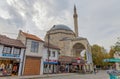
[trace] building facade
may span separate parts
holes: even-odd
[[[34,35],[23,32],[20,30],[19,34],[17,39],[21,40],[22,42],[26,47],[26,49],[24,57],[24,64],[23,68],[22,72],[23,70],[22,74],[25,75],[36,75],[43,74],[43,67],[42,58],[43,54],[42,56],[43,52],[42,54],[43,49],[44,41],[42,40],[38,37]]]
[[[58,60],[59,56],[59,53],[60,49],[59,48],[55,46],[50,44],[48,47],[48,43],[45,43],[44,45],[43,54],[44,52],[43,57],[43,65],[44,63],[43,68],[43,72],[44,74],[49,73],[49,74],[52,73],[58,73],[59,69],[58,71],[59,64]],[[49,52],[48,54],[48,50],[49,48]]]
[[[0,76],[5,76],[10,75],[8,76],[16,75],[20,76],[22,72],[21,69],[22,71],[23,65],[23,56],[25,52],[25,48],[26,48],[22,42],[20,40],[12,39],[6,36],[2,35],[0,35]]]
[[[75,32],[71,30],[68,26],[61,24],[55,25],[49,30],[48,31],[45,37],[45,41],[46,41],[49,39],[47,38],[49,34],[50,38],[50,43],[54,45],[59,47],[60,49],[60,53],[62,56],[66,56],[80,58],[82,59],[81,54],[81,52],[85,50],[86,51],[85,54],[87,59],[83,59],[87,62],[83,65],[82,66],[85,71],[93,71],[93,66],[92,57],[90,45],[87,39],[88,38],[80,37],[79,38],[78,27],[78,21],[77,19],[78,17],[75,5],[74,8],[74,12],[73,16],[74,20],[74,26]]]

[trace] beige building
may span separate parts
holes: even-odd
[[[87,39],[88,38],[79,37],[78,28],[78,21],[77,19],[78,17],[75,5],[74,7],[74,16],[73,14],[74,22],[74,26],[75,32],[72,30],[67,26],[62,24],[54,25],[47,33],[45,37],[45,41],[48,41],[48,36],[50,36],[49,41],[50,43],[54,45],[59,47],[60,48],[60,52],[61,56],[65,56],[74,57],[82,58],[81,56],[81,52],[85,50],[86,52],[86,59],[85,61],[87,62],[85,67],[87,71],[88,70],[92,70],[93,69],[92,64],[93,64],[92,62],[92,58],[90,45]]]
[[[21,29],[18,35],[18,38],[17,39],[21,40],[24,45],[26,46],[26,50],[24,55],[22,56],[24,56],[24,60],[23,69],[22,75],[38,75],[43,74],[43,70],[42,66],[43,68],[42,56],[43,52],[42,51],[44,47],[43,48],[44,42],[44,41],[40,39],[40,38],[35,35],[33,35],[28,33],[22,32]]]

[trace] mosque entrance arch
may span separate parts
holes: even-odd
[[[73,45],[73,49],[71,50],[73,50],[72,54],[73,52],[73,57],[81,57],[81,53],[84,49],[85,51],[85,46],[84,45],[80,43],[77,43]]]

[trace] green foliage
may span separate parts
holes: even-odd
[[[118,41],[112,46],[111,47],[110,51],[109,52],[110,58],[114,58],[114,53],[116,52],[120,52],[120,38],[118,38]]]
[[[110,51],[109,52],[109,58],[114,58],[114,55],[115,51],[114,47],[111,47]]]
[[[86,60],[87,60],[87,56],[85,51],[84,58]]]
[[[115,51],[116,52],[120,52],[120,38],[118,38],[118,40],[113,47]]]
[[[92,54],[93,62],[95,65],[101,66],[103,66],[101,67],[106,66],[114,64],[112,63],[103,62],[103,59],[112,58],[114,58],[114,53],[116,52],[120,52],[120,38],[117,39],[119,40],[115,43],[116,44],[112,46],[108,54],[105,49],[103,49],[105,48],[98,45],[95,45],[91,46],[91,50]]]
[[[105,49],[103,49],[105,48],[98,45],[93,45],[91,48],[92,53],[93,63],[98,66],[105,66],[109,65],[109,63],[103,62],[103,59],[109,58],[109,53],[107,53]]]

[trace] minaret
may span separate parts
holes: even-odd
[[[76,6],[74,4],[74,12],[73,16],[74,20],[74,29],[76,37],[78,37],[78,17],[76,9]]]

